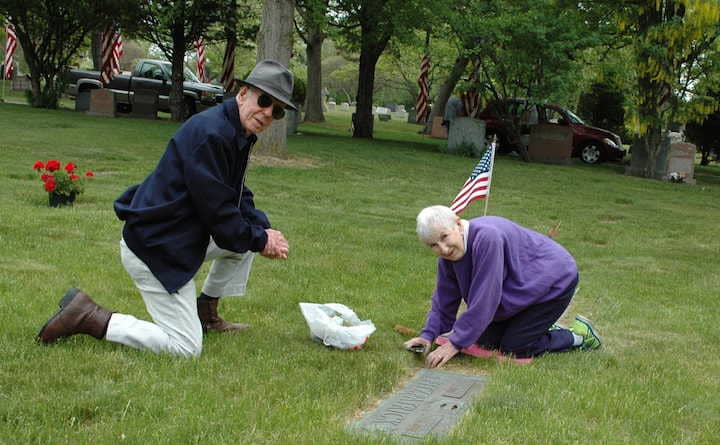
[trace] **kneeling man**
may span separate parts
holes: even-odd
[[[244,295],[252,261],[256,252],[269,259],[287,259],[289,246],[283,234],[272,228],[266,214],[255,207],[253,194],[245,182],[251,149],[257,140],[256,135],[284,116],[286,108],[296,109],[291,100],[294,76],[287,68],[272,60],[259,62],[242,84],[237,96],[192,117],[173,136],[155,169],[142,183],[129,188],[116,200],[114,208],[118,217],[125,222],[120,245],[122,263],[137,287],[153,322],[138,320],[134,316],[111,312],[98,305],[84,292],[72,287],[60,301],[60,308],[43,326],[38,336],[41,343],[50,344],[62,338],[81,333],[136,348],[182,356],[200,356],[202,348],[203,331],[229,332],[242,330],[249,325],[224,321],[218,314],[219,297]],[[193,280],[204,261],[213,261],[199,297]]]
[[[488,349],[498,349],[505,354],[511,354],[518,358],[528,358],[548,352],[564,352],[575,348],[585,350],[598,349],[602,343],[589,320],[579,315],[568,329],[553,325],[568,307],[578,282],[578,271],[575,261],[568,251],[548,237],[520,226],[508,219],[492,216],[480,217],[469,221],[460,218],[445,206],[432,206],[422,210],[417,217],[417,231],[419,238],[439,256],[436,287],[432,299],[432,305],[420,336],[405,342],[404,347],[423,346],[427,352],[433,341],[442,334],[451,331],[447,342],[429,354],[426,361],[428,367],[440,367],[464,348],[477,344]],[[461,301],[465,301],[468,309],[458,317],[457,312]]]

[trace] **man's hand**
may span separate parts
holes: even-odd
[[[449,340],[447,343],[439,347],[429,354],[426,360],[426,367],[430,368],[441,367],[449,360],[459,352],[452,344]]]
[[[273,229],[265,229],[268,239],[265,248],[259,253],[263,256],[273,259],[287,259],[288,256],[289,246],[287,241],[281,232]]]
[[[419,337],[415,337],[415,338],[409,340],[404,343],[404,347],[409,350],[414,346],[422,346],[424,349],[424,353],[428,352],[430,348],[430,342],[427,340],[423,338]]]

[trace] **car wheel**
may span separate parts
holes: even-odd
[[[599,162],[601,157],[601,149],[599,143],[594,141],[592,141],[585,144],[581,149],[580,156],[582,161],[589,164],[595,164]]]

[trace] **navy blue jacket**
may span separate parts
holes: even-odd
[[[265,229],[271,226],[264,212],[255,208],[251,190],[243,185],[251,148],[257,139],[255,135],[246,135],[240,122],[237,102],[232,98],[191,118],[176,132],[155,169],[141,184],[130,187],[115,201],[114,208],[119,219],[125,221],[123,237],[127,245],[148,267],[169,293],[175,292],[192,279],[200,268],[211,236],[219,247],[235,252],[262,251],[268,241]]]

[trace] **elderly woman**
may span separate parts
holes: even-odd
[[[461,350],[475,344],[520,358],[532,357],[548,352],[562,352],[574,349],[591,350],[601,347],[601,341],[588,319],[578,316],[568,329],[553,325],[568,306],[578,283],[578,270],[573,257],[561,246],[548,237],[520,226],[505,218],[490,216],[476,218],[469,221],[460,218],[445,206],[432,206],[422,210],[417,217],[417,232],[420,239],[439,257],[436,287],[432,297],[432,305],[420,335],[403,344],[407,349],[422,346],[427,353],[431,344],[439,335],[451,331],[446,342],[428,355],[426,361],[428,367],[441,367]],[[464,299],[468,309],[457,317],[458,308]]]

